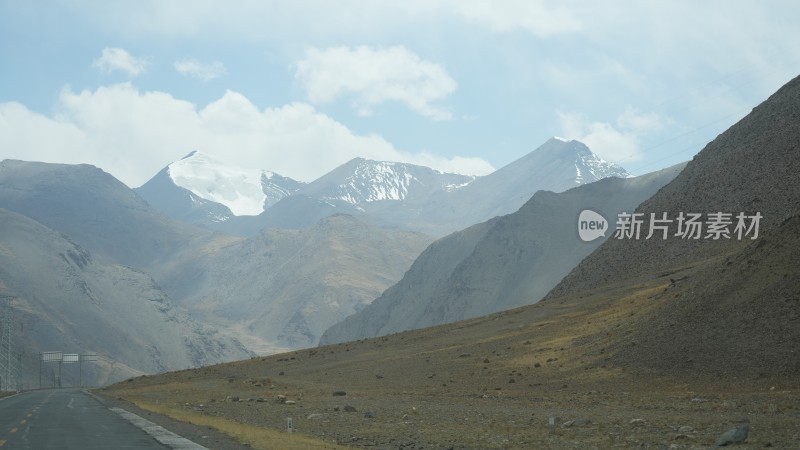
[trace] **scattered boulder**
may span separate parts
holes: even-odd
[[[567,428],[575,426],[576,427],[583,427],[587,426],[591,424],[591,421],[587,419],[573,419],[575,420],[570,420],[565,422],[560,426],[563,428]]]
[[[342,409],[346,412],[357,412],[357,409],[354,407],[350,405],[347,405]]]
[[[717,447],[726,446],[732,444],[738,444],[744,442],[747,438],[749,434],[749,424],[743,423],[733,428],[728,430],[721,435],[717,441],[716,444]]]
[[[333,392],[333,396],[345,396],[347,395],[346,391],[338,390],[340,391],[335,391]]]

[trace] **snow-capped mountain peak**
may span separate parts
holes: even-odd
[[[356,158],[335,170],[315,184],[325,188],[322,194],[325,199],[358,205],[380,201],[402,201],[414,196],[438,190],[451,190],[466,185],[476,177],[441,172],[427,167],[398,162],[378,161],[361,158]]]
[[[576,185],[587,184],[608,177],[627,178],[632,177],[625,169],[618,165],[604,160],[587,148],[588,147],[577,141],[573,141],[583,147],[578,150],[575,162],[576,175],[575,180]]]
[[[408,189],[413,177],[404,165],[392,162],[374,161],[358,158],[356,168],[351,175],[347,177],[339,187],[340,199],[353,204],[383,200],[403,200],[408,195]]]
[[[263,212],[266,195],[262,188],[262,178],[264,171],[257,169],[247,169],[226,165],[199,151],[193,151],[185,157],[169,165],[168,170],[169,176],[176,185],[190,191],[198,197],[221,204],[229,208],[234,215],[257,215]]]

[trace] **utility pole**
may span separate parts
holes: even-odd
[[[10,390],[11,388],[18,379],[18,372],[17,358],[13,357],[14,353],[13,332],[14,328],[13,313],[11,306],[12,297],[8,296],[3,296],[0,300],[4,300],[0,307],[0,373],[4,373],[5,386],[6,390]]]

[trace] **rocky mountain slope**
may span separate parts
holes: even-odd
[[[62,232],[98,257],[117,263],[140,268],[162,257],[166,257],[186,246],[207,239],[212,233],[167,218],[157,212],[128,187],[101,169],[88,165],[71,165],[5,160],[0,163],[0,207],[29,217],[52,229]]]
[[[42,351],[62,351],[66,353],[97,352],[98,362],[84,364],[83,381],[89,385],[102,384],[145,373],[149,374],[244,358],[250,355],[239,342],[190,319],[186,311],[176,307],[148,275],[127,267],[100,262],[88,251],[60,234],[28,218],[0,208],[0,307],[10,308],[13,319],[15,347],[20,354],[21,375],[27,388],[33,388],[33,380],[38,380],[38,353]],[[77,368],[64,365],[62,379],[64,385],[77,385],[79,376]],[[47,386],[51,385],[50,371],[56,367],[45,367]]]
[[[472,227],[440,239],[423,252],[403,278],[366,308],[327,330],[322,339],[322,343],[342,342],[457,321],[537,302],[582,259],[593,251],[604,239],[584,243],[577,235],[577,220],[581,210],[589,208],[604,215],[612,223],[619,212],[631,210],[674,178],[684,166],[680,165],[636,178],[610,178],[575,188],[559,194],[543,191],[536,193],[519,211]]]
[[[167,264],[153,268],[153,272],[160,285],[178,302],[209,323],[234,330],[253,349],[260,352],[273,352],[280,349],[316,346],[323,331],[338,321],[362,308],[389,286],[399,280],[417,256],[431,240],[428,236],[416,233],[380,229],[361,223],[353,217],[339,214],[323,219],[312,226],[301,230],[266,229],[254,237],[236,240],[218,248],[187,252],[177,255]]]
[[[305,230],[270,229],[247,240],[202,229],[164,216],[121,183],[101,170],[87,165],[76,166],[3,160],[0,166],[0,205],[42,222],[67,236],[104,264],[123,264],[150,274],[173,299],[207,322],[236,334],[249,346],[260,351],[315,345],[326,328],[362,307],[399,279],[414,259],[432,239],[418,233],[383,230],[363,224],[347,216],[324,219]]]
[[[681,213],[701,213],[704,226],[698,239],[678,237],[678,222],[669,223],[669,239],[610,239],[574,269],[548,296],[553,298],[595,289],[599,286],[640,281],[657,274],[671,274],[670,288],[682,287],[657,315],[650,316],[631,340],[638,345],[616,354],[616,360],[662,371],[711,371],[716,373],[763,374],[800,371],[800,305],[798,219],[800,211],[800,76],[789,82],[744,118],[707,145],[672,183],[637,208],[647,219],[653,213],[675,219]],[[730,238],[709,238],[709,213],[731,213]],[[760,215],[757,239],[754,230],[738,239],[736,216],[742,213],[749,218]],[[744,223],[748,229],[754,220],[748,219]]]

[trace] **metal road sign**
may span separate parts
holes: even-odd
[[[61,365],[67,363],[79,363],[79,385],[83,387],[82,376],[82,368],[83,362],[95,362],[99,360],[96,352],[92,352],[81,354],[74,353],[66,354],[60,351],[40,352],[39,383],[41,389],[42,385],[42,364],[54,362],[58,364],[58,371],[57,382],[58,387],[61,387]]]
[[[41,362],[61,362],[63,359],[63,352],[59,351],[50,351],[46,352],[41,352]]]

